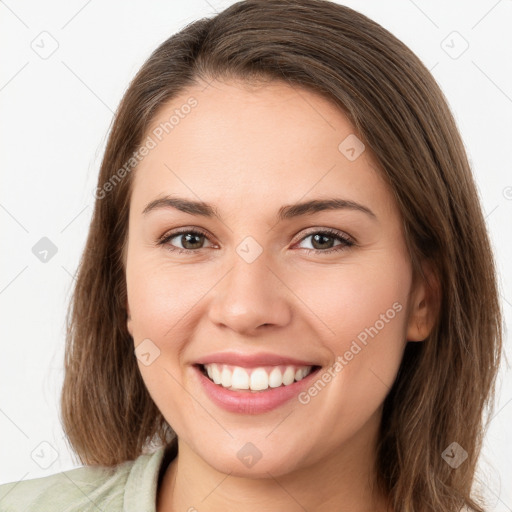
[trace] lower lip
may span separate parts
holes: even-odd
[[[201,383],[206,393],[214,403],[228,411],[243,414],[258,414],[270,411],[282,405],[296,396],[303,390],[309,386],[311,380],[318,372],[321,368],[318,368],[301,380],[287,386],[282,386],[275,388],[270,388],[264,391],[255,392],[247,391],[233,391],[216,384],[203,374],[199,367],[194,366],[194,370],[199,377]]]

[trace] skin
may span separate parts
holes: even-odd
[[[148,337],[161,353],[148,367],[137,360],[143,380],[160,411],[179,436],[179,456],[168,466],[157,499],[157,512],[197,510],[206,511],[365,511],[386,510],[386,498],[373,488],[375,449],[383,402],[396,376],[406,342],[424,340],[432,326],[424,282],[413,283],[412,270],[401,227],[401,216],[368,148],[353,162],[338,150],[339,143],[356,130],[337,106],[315,93],[277,82],[258,87],[236,81],[215,81],[205,88],[204,82],[192,86],[158,111],[152,127],[164,121],[192,95],[199,103],[144,159],[136,169],[131,197],[126,262],[128,325],[135,347]],[[199,357],[219,351],[270,352],[316,362],[327,368],[346,352],[357,335],[374,324],[396,302],[404,306],[307,405],[293,400],[265,414],[245,415],[225,411],[212,402],[197,383],[192,366]],[[329,210],[277,222],[274,217],[281,206],[317,198],[346,198],[372,209],[377,219],[355,209]],[[168,193],[214,204],[222,217],[205,218],[168,208],[142,214],[147,203]],[[167,247],[190,248],[181,234],[163,245],[156,244],[160,236],[182,227],[204,229],[208,235],[194,240],[190,254],[171,252]],[[357,244],[326,255],[327,249],[344,247],[337,237],[314,245],[313,235],[325,228],[337,229]],[[235,250],[248,235],[255,239],[263,251],[251,264]],[[246,468],[236,454],[249,441],[263,454],[255,465]]]

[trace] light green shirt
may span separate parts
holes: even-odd
[[[153,453],[141,455],[134,460],[125,462],[113,468],[102,466],[85,466],[39,478],[0,485],[0,512],[156,512],[156,500],[161,468],[162,474],[175,453],[171,453],[163,446]]]

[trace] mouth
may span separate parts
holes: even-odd
[[[268,366],[262,366],[251,368],[219,363],[199,364],[194,365],[203,375],[213,383],[221,388],[237,392],[246,392],[258,393],[267,392],[272,389],[288,387],[319,371],[322,366],[314,365],[296,365],[292,364]]]

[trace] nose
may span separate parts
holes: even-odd
[[[212,298],[209,306],[209,319],[218,326],[231,329],[240,334],[253,335],[264,329],[272,327],[285,327],[291,320],[291,305],[289,301],[291,293],[277,272],[269,267],[267,258],[262,254],[254,261],[249,263],[235,253],[230,270],[212,291]]]

